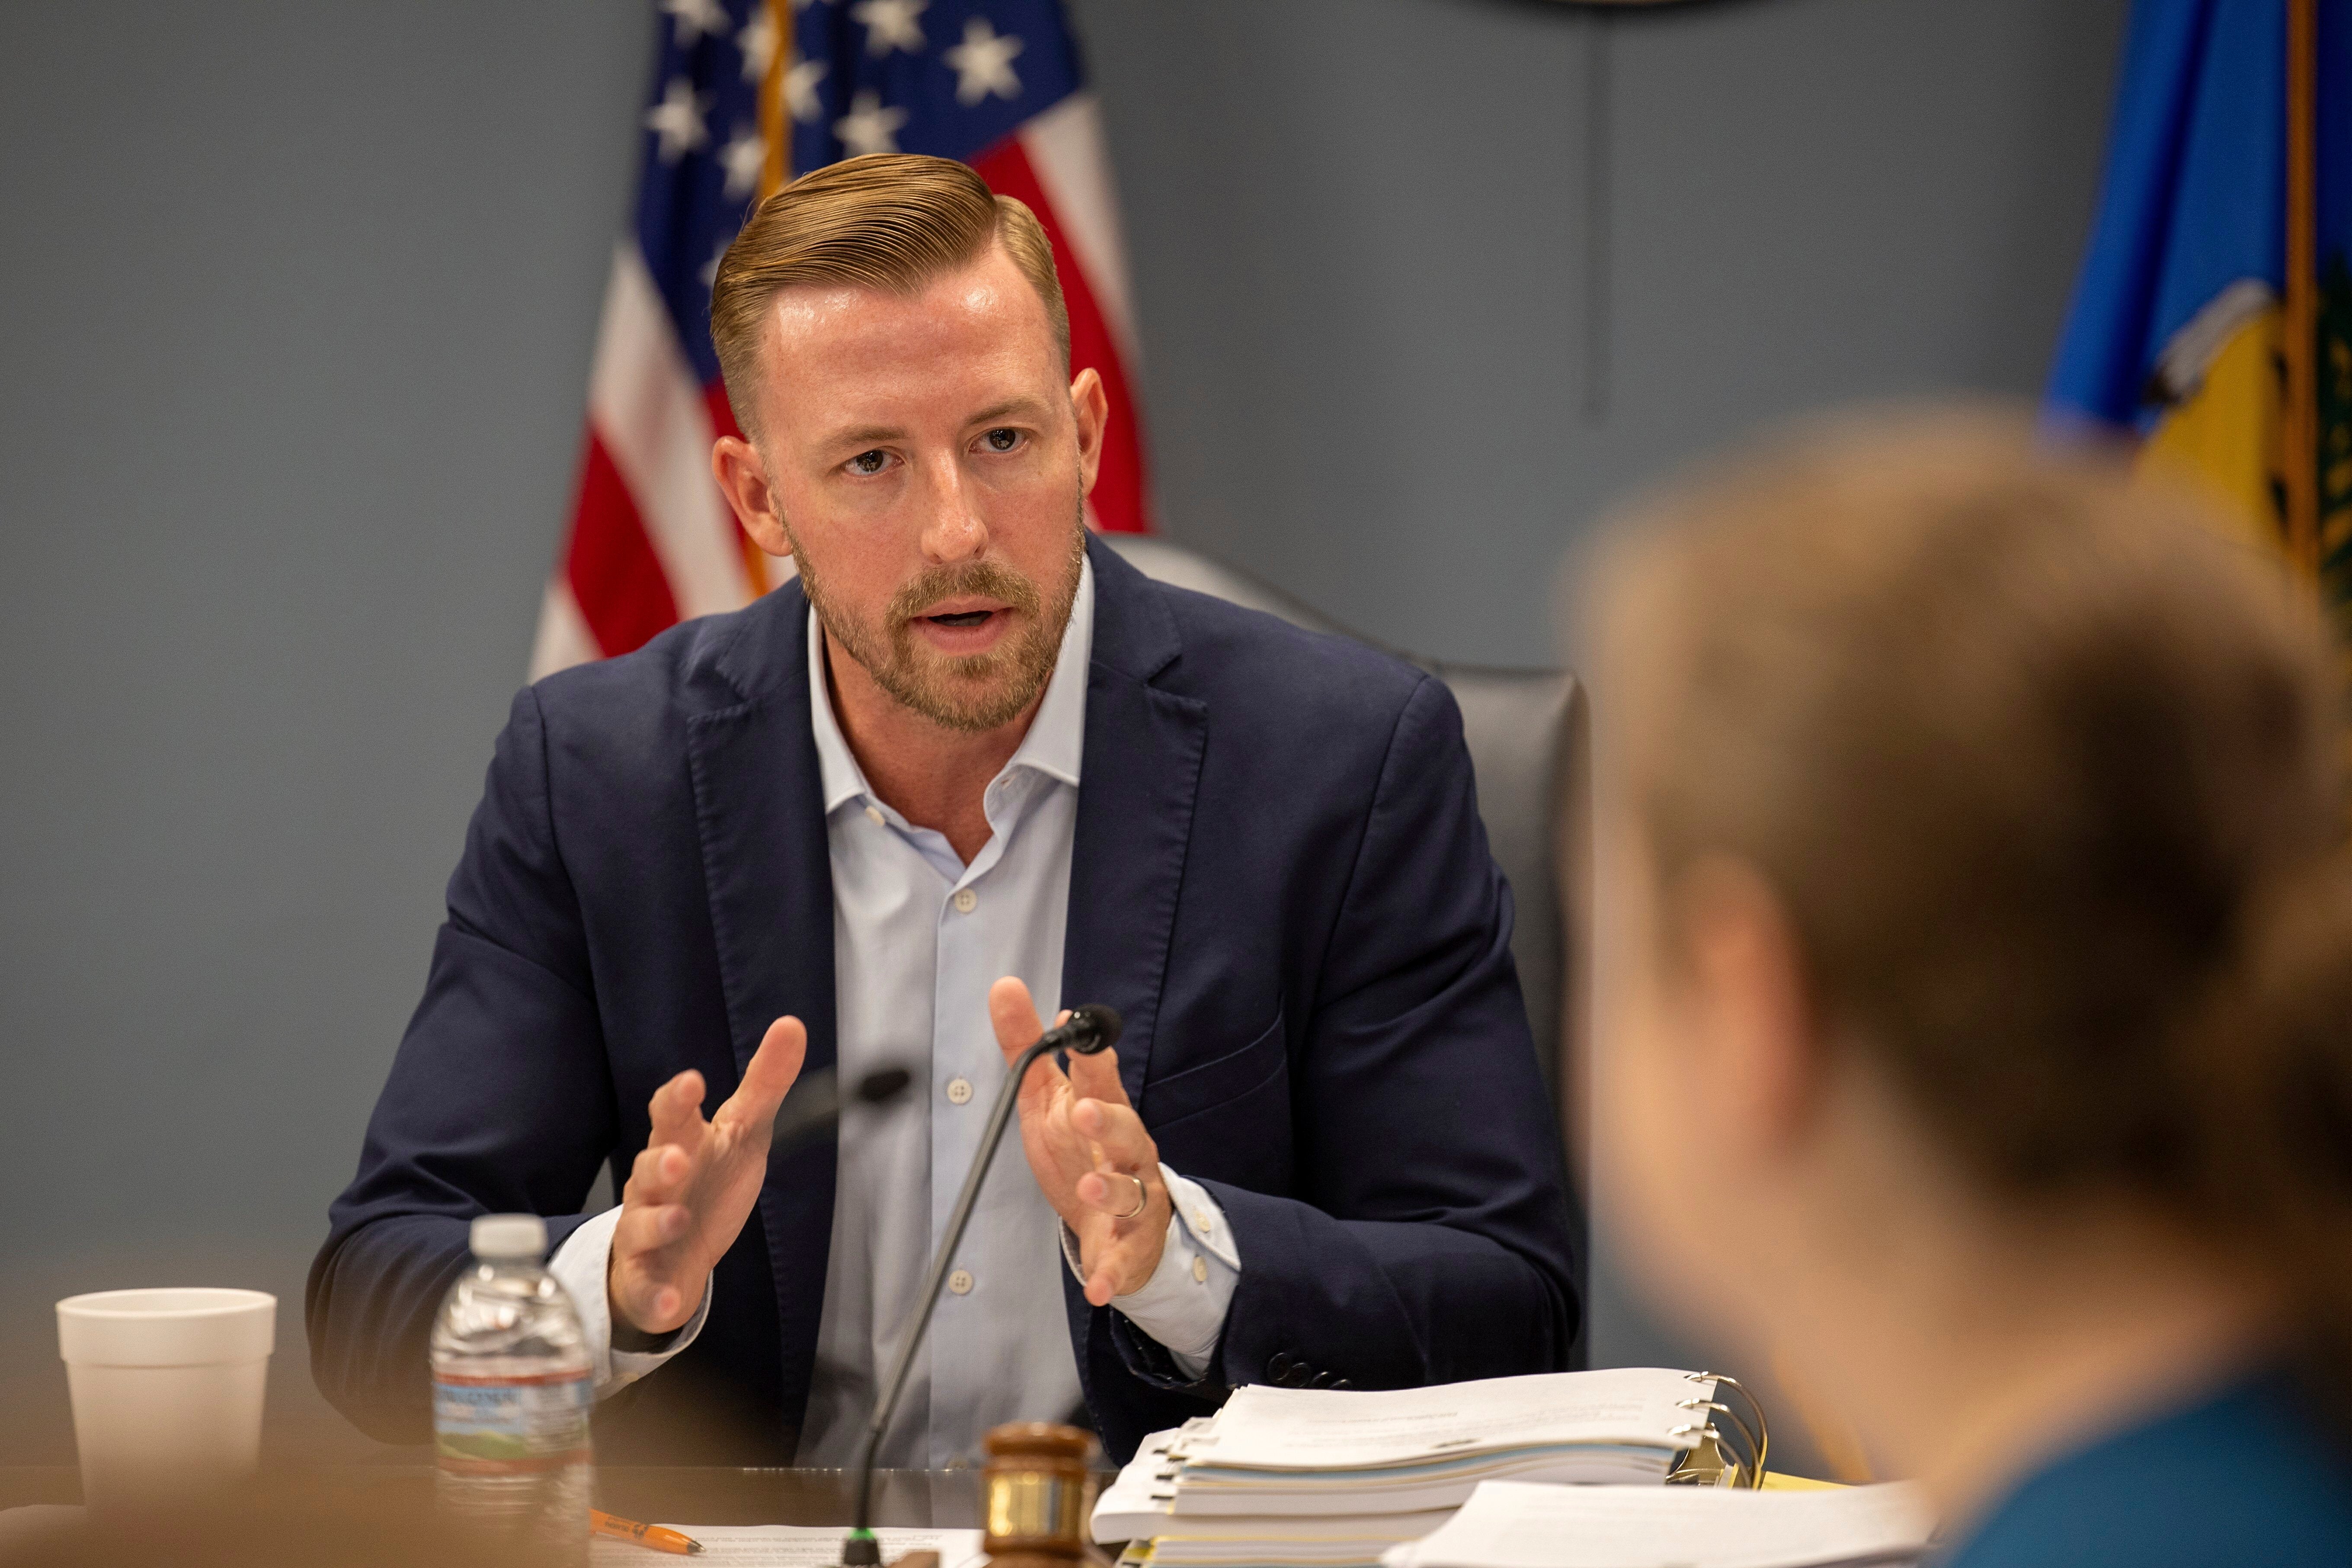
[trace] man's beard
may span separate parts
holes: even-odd
[[[1072,533],[1072,547],[1063,582],[1054,584],[1050,607],[1036,584],[1007,567],[989,560],[928,568],[894,595],[878,627],[858,623],[833,601],[789,529],[803,591],[829,637],[849,654],[892,700],[941,726],[962,733],[982,733],[1012,722],[1038,698],[1052,677],[1079,581],[1086,547],[1082,514]],[[1021,630],[985,653],[959,657],[939,656],[919,647],[911,621],[930,605],[965,595],[997,601],[1020,617]]]

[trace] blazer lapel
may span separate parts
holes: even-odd
[[[805,598],[790,584],[746,617],[744,633],[718,656],[715,668],[739,700],[689,718],[688,750],[718,960],[738,1072],[747,1065],[772,1022],[787,1013],[801,1019],[809,1034],[803,1077],[836,1060],[833,893],[828,841],[808,697]],[[771,1165],[759,1204],[779,1310],[782,1358],[782,1409],[796,1426],[806,1405],[824,1296],[835,1187],[836,1150],[830,1139]]]
[[[1207,730],[1206,705],[1150,684],[1181,651],[1175,626],[1156,585],[1097,539],[1087,541],[1096,580],[1097,615],[1088,685],[1083,770],[1075,834],[1062,994],[1064,1005],[1106,1002],[1121,1013],[1125,1028],[1118,1049],[1121,1077],[1130,1100],[1140,1104],[1163,987]]]

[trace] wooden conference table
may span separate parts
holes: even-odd
[[[845,1525],[853,1503],[848,1471],[822,1469],[615,1466],[598,1468],[595,1504],[607,1511],[641,1521],[667,1520],[717,1524]],[[981,1523],[981,1470],[877,1471],[875,1499],[877,1524],[907,1527],[978,1528]],[[275,1478],[291,1486],[318,1489],[360,1500],[429,1501],[434,1479],[430,1465],[377,1465],[282,1468]],[[81,1501],[79,1472],[73,1467],[0,1467],[0,1510],[31,1504],[73,1504]]]
[[[596,1506],[638,1521],[669,1520],[699,1523],[827,1525],[847,1523],[853,1504],[848,1472],[843,1470],[677,1467],[604,1467],[596,1473]],[[981,1523],[981,1470],[877,1472],[875,1498],[876,1523],[893,1526],[977,1528]],[[276,1473],[278,1480],[363,1500],[430,1501],[433,1468],[422,1464],[286,1468]],[[0,1467],[0,1507],[81,1501],[79,1471],[71,1467]]]
[[[845,1527],[854,1505],[849,1473],[839,1469],[600,1466],[595,1478],[595,1507],[633,1520],[695,1524],[772,1524]],[[264,1474],[255,1493],[259,1513],[295,1525],[299,1535],[322,1526],[331,1538],[373,1534],[389,1551],[359,1552],[349,1561],[373,1564],[417,1561],[384,1538],[403,1532],[404,1522],[431,1518],[434,1472],[429,1465],[381,1463],[331,1467],[284,1466]],[[941,1472],[883,1471],[877,1475],[874,1522],[887,1527],[978,1528],[982,1522],[982,1471],[966,1469]],[[82,1500],[78,1469],[68,1467],[0,1467],[0,1510],[37,1504],[75,1504]],[[37,1560],[11,1549],[5,1531],[0,1531],[0,1566]],[[277,1561],[266,1551],[242,1562]],[[677,1561],[646,1553],[647,1563]],[[307,1565],[321,1560],[296,1552]]]

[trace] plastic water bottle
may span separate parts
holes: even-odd
[[[593,1460],[589,1422],[593,1398],[590,1361],[578,1313],[565,1290],[540,1263],[547,1244],[545,1222],[533,1215],[488,1215],[473,1219],[469,1238],[474,1262],[448,1291],[436,1320],[430,1342],[437,1461],[436,1493],[441,1508],[526,1545],[533,1561],[587,1563]]]

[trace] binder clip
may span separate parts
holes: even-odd
[[[1716,1384],[1716,1390],[1735,1393],[1755,1419],[1753,1426],[1731,1405],[1706,1396],[1677,1402],[1678,1407],[1696,1413],[1696,1420],[1672,1429],[1671,1436],[1690,1441],[1664,1484],[1762,1489],[1769,1449],[1769,1423],[1759,1401],[1734,1377],[1707,1372],[1686,1374],[1690,1382]],[[1715,1418],[1719,1417],[1738,1432],[1739,1443],[1731,1445]]]

